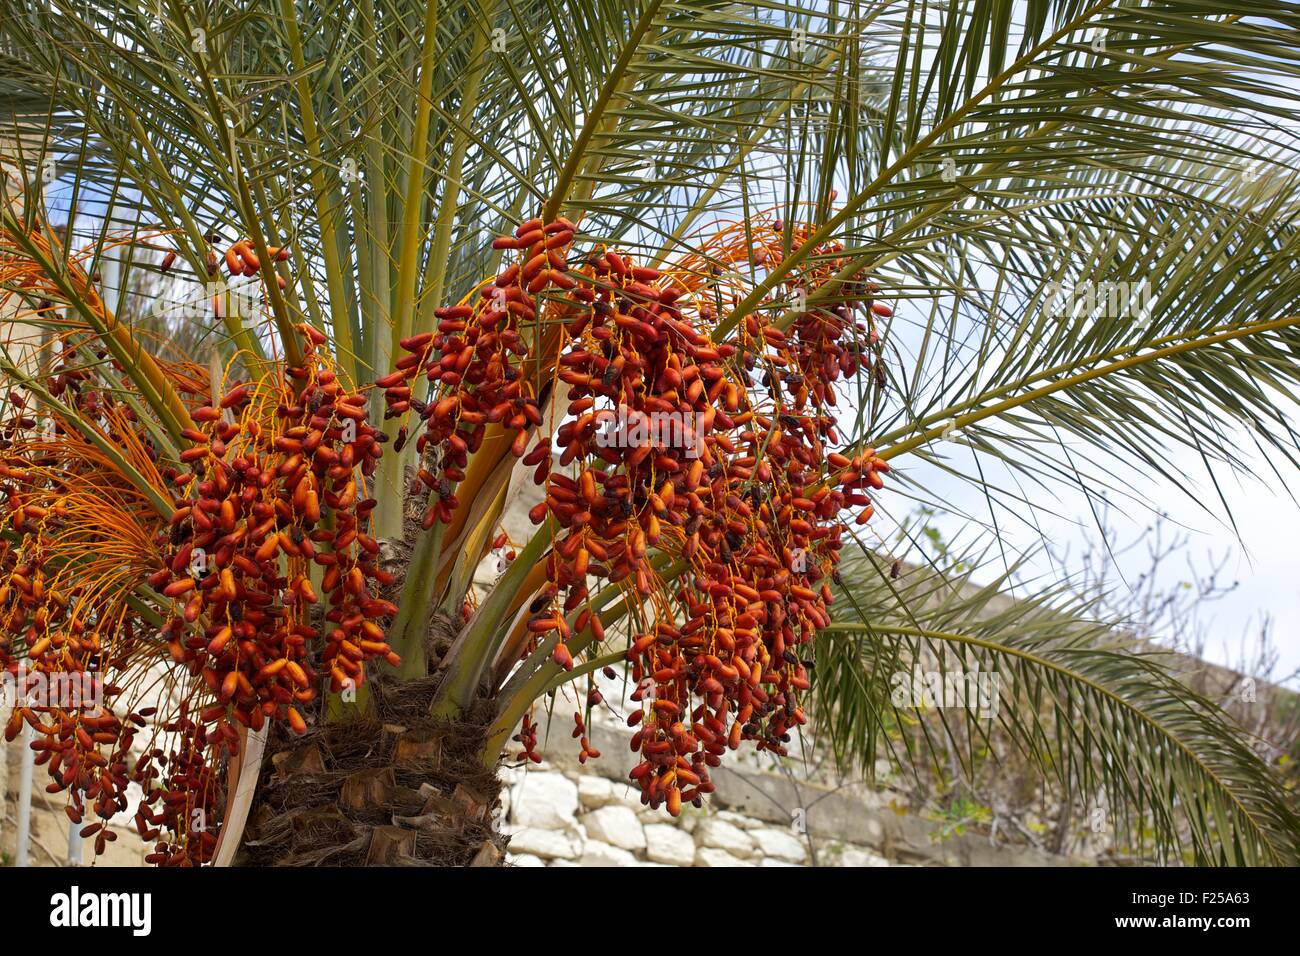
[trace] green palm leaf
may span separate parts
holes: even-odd
[[[839,623],[818,641],[816,661],[817,721],[842,765],[887,750],[891,758],[918,773],[928,759],[897,729],[917,723],[917,713],[934,714],[940,733],[955,743],[962,771],[971,775],[993,735],[1010,740],[1016,752],[1059,786],[1061,799],[1093,806],[1099,792],[1117,841],[1153,850],[1166,860],[1181,849],[1200,865],[1294,864],[1300,849],[1295,810],[1280,796],[1273,775],[1216,706],[1183,685],[1171,674],[1172,656],[1121,636],[1123,622],[1097,619],[1092,606],[1057,587],[1023,600],[1003,595],[1006,578],[976,587],[968,573],[949,575],[916,569],[893,582],[886,567],[868,552],[846,562],[842,599],[850,606]]]

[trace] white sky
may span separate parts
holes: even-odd
[[[1190,450],[1175,457],[1171,464],[1205,495],[1208,508],[1157,480],[1134,482],[1133,494],[1149,506],[1112,497],[1109,523],[1114,533],[1109,543],[1118,550],[1144,533],[1160,510],[1168,515],[1166,531],[1186,533],[1188,545],[1161,567],[1156,581],[1163,590],[1176,588],[1196,574],[1205,575],[1217,559],[1225,559],[1218,583],[1237,584],[1235,591],[1200,607],[1199,618],[1207,636],[1206,657],[1228,667],[1241,663],[1243,635],[1253,642],[1265,615],[1272,619],[1271,637],[1279,658],[1272,677],[1279,680],[1300,670],[1300,553],[1300,505],[1292,501],[1265,463],[1254,474],[1219,478],[1232,507],[1237,532],[1226,519],[1199,457]],[[1004,511],[998,511],[998,527],[1010,561],[1027,552],[1035,553],[1023,569],[1026,580],[1042,574],[1038,586],[1081,572],[1083,551],[1102,542],[1087,501],[1080,491],[1058,486],[1059,502],[1043,501],[1060,516],[1038,515],[1043,537]],[[912,477],[925,482],[930,494],[988,522],[988,504],[979,491],[925,464],[899,462]],[[1132,587],[1151,566],[1144,546],[1117,557],[1114,587]],[[957,548],[979,541],[982,530],[958,519],[939,516],[932,521]],[[1058,555],[1066,554],[1065,567],[1053,569],[1041,548],[1045,538]],[[986,558],[990,563],[975,579],[990,580],[1002,570],[994,551]],[[1300,679],[1286,682],[1300,688]]]

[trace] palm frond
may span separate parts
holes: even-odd
[[[818,640],[816,658],[817,724],[844,765],[882,753],[916,772],[936,759],[939,742],[932,733],[953,742],[963,773],[972,774],[979,760],[998,758],[989,740],[997,734],[1010,741],[1015,753],[1058,785],[1060,799],[1094,807],[1099,799],[1113,825],[1118,843],[1177,859],[1180,852],[1203,865],[1291,864],[1298,856],[1297,819],[1269,770],[1219,708],[1181,683],[1171,671],[1172,656],[1124,634],[1124,622],[1098,618],[1094,604],[1053,585],[1026,599],[1005,596],[1005,577],[977,586],[966,572],[913,569],[894,581],[885,562],[867,551],[844,563],[840,620]],[[935,728],[919,734],[900,734],[923,714],[933,714]]]

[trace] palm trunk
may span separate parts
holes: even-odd
[[[269,744],[236,865],[313,866],[425,865],[500,866],[505,842],[495,826],[500,785],[494,769],[487,769],[481,756],[494,707],[482,699],[466,719],[450,721],[432,717],[428,711],[441,678],[436,674],[405,680],[382,676],[371,683],[363,716],[342,720],[323,720],[299,737],[278,727]],[[431,628],[431,645],[437,648],[452,622],[440,617]]]

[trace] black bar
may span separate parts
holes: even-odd
[[[1260,931],[1274,938],[1296,926],[1296,870],[1163,868],[1011,868],[735,869],[724,872],[701,868],[611,873],[588,868],[502,869],[211,869],[169,872],[153,868],[0,869],[0,894],[24,936],[100,935],[128,943],[136,937],[127,917],[114,927],[54,926],[51,920],[69,923],[73,886],[83,912],[100,914],[98,894],[149,894],[149,938],[198,939],[278,939],[339,945],[352,941],[398,945],[403,930],[441,934],[474,923],[476,916],[497,914],[501,941],[572,927],[581,936],[598,926],[615,939],[713,921],[724,935],[746,924],[765,941],[789,933],[791,943],[817,947],[825,930],[860,935],[863,940],[922,938],[927,942],[969,943],[1039,934],[1040,940],[1125,939],[1151,941],[1197,937],[1223,946]],[[143,915],[143,900],[113,898],[103,912]],[[644,925],[659,893],[669,920],[659,928]]]

